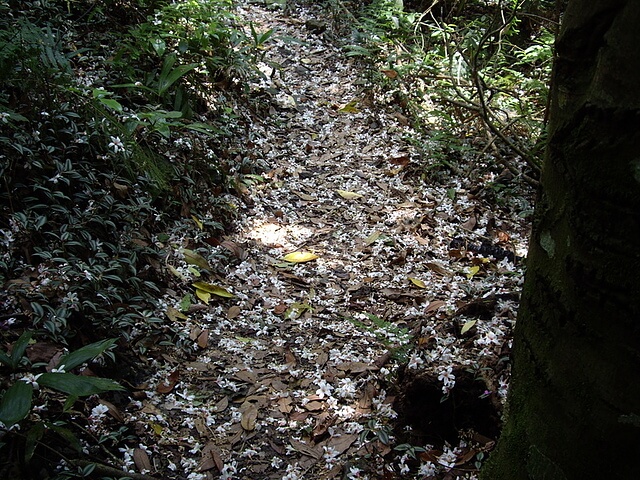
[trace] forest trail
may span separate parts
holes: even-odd
[[[148,461],[161,478],[315,479],[334,478],[442,478],[452,470],[474,479],[473,463],[480,448],[461,443],[435,446],[431,452],[420,451],[428,442],[413,444],[413,452],[394,429],[399,365],[403,365],[405,383],[416,372],[436,382],[438,397],[454,387],[461,368],[479,369],[494,364],[506,350],[517,304],[512,294],[520,280],[520,269],[508,260],[485,260],[451,241],[462,236],[478,244],[490,228],[506,230],[513,224],[496,218],[465,191],[464,179],[457,179],[457,188],[434,186],[427,189],[404,178],[418,154],[404,138],[415,136],[402,112],[389,107],[385,99],[371,98],[364,86],[362,71],[331,38],[331,28],[317,6],[290,16],[247,2],[238,7],[240,15],[260,33],[276,27],[275,36],[266,44],[264,65],[268,78],[253,87],[254,93],[270,99],[271,107],[260,113],[243,141],[248,151],[267,166],[265,180],[246,191],[236,230],[216,249],[234,258],[217,284],[235,296],[197,305],[190,315],[192,337],[199,351],[194,362],[166,356],[141,400],[127,410],[127,417],[147,443],[124,453],[132,468]],[[508,373],[491,377],[496,389],[486,394],[499,403],[507,384]]]

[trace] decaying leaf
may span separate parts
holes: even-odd
[[[168,307],[166,312],[165,313],[168,318],[173,322],[176,322],[178,318],[179,319],[187,320],[188,318],[187,316],[182,313],[177,309],[173,307]]]
[[[382,233],[379,231],[374,231],[373,233],[366,238],[364,242],[366,245],[370,245],[374,243],[378,240]]]
[[[421,280],[413,277],[409,277],[409,280],[416,286],[420,288],[424,289],[426,288],[426,284]]]
[[[145,450],[139,448],[135,448],[133,452],[133,459],[138,471],[142,473],[151,472],[153,467],[152,466],[148,455]]]
[[[296,263],[302,263],[311,261],[319,258],[319,256],[310,252],[298,251],[297,252],[293,252],[286,255],[282,258],[285,262]]]
[[[198,466],[198,471],[203,472],[211,469],[215,467],[221,473],[224,467],[224,463],[222,459],[220,449],[213,442],[209,442],[202,450],[202,456],[200,462]]]
[[[197,266],[203,269],[210,270],[211,268],[206,259],[196,252],[192,250],[186,248],[181,250],[186,262],[189,264]]]
[[[231,307],[230,307],[227,312],[227,319],[231,319],[235,318],[239,316],[241,312],[241,308],[239,306],[235,305]]]
[[[441,308],[441,307],[446,305],[446,302],[442,300],[434,300],[429,303],[426,310],[425,309],[425,314],[433,313],[434,312]]]
[[[245,402],[241,408],[242,412],[241,423],[242,428],[247,431],[251,431],[255,429],[258,413],[258,408],[254,404],[249,402]]]
[[[341,197],[345,199],[350,200],[361,198],[363,197],[363,195],[355,192],[353,192],[342,190],[336,190],[336,191]]]
[[[209,333],[209,329],[206,329],[201,332],[197,338],[197,343],[200,348],[206,348],[208,344]]]
[[[447,276],[451,275],[451,272],[439,264],[434,262],[429,262],[425,263],[426,268],[427,267],[432,271],[437,274],[443,276]]]
[[[156,391],[163,394],[170,393],[178,382],[179,380],[179,370],[174,370],[165,381],[157,386]]]
[[[477,322],[477,320],[470,320],[465,323],[461,329],[461,335],[463,335],[469,331],[470,329],[474,327]]]
[[[358,102],[357,100],[353,100],[342,107],[338,109],[338,112],[345,113],[359,113],[360,111],[357,107]]]
[[[215,404],[212,410],[217,413],[218,413],[222,412],[228,408],[229,402],[228,398],[229,397],[225,396]]]
[[[291,446],[297,451],[303,454],[319,460],[322,458],[323,453],[321,449],[312,446],[303,442],[296,440],[292,438],[290,441]]]
[[[228,298],[232,298],[235,296],[222,287],[205,282],[196,282],[191,285],[196,288],[196,292],[201,291],[215,295],[221,297]]]

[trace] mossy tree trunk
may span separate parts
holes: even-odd
[[[552,85],[549,139],[529,254],[525,285],[514,339],[512,384],[508,400],[507,420],[496,450],[481,474],[487,480],[552,479],[640,479],[640,0],[569,0],[556,47],[557,57]]]

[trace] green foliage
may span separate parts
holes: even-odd
[[[540,156],[544,140],[548,85],[551,71],[554,21],[527,2],[460,2],[446,12],[446,5],[435,1],[423,12],[406,12],[401,3],[390,0],[375,0],[361,10],[361,20],[347,49],[351,55],[364,58],[375,66],[370,73],[375,96],[401,110],[411,119],[413,127],[436,139],[424,145],[425,157],[430,159],[425,168],[433,170],[467,168],[468,158],[463,150],[473,150],[486,162],[508,167],[514,175],[522,173],[535,179],[540,169]],[[526,162],[526,170],[519,172],[520,166],[513,163],[516,158]],[[474,140],[476,147],[470,148],[469,141]]]
[[[5,428],[9,428],[26,418],[31,411],[34,385],[50,388],[69,395],[72,401],[79,397],[92,395],[114,390],[124,390],[121,386],[112,380],[96,377],[81,376],[65,372],[64,369],[73,369],[88,361],[104,354],[114,345],[116,339],[110,339],[85,346],[60,358],[55,369],[48,373],[42,373],[37,376],[25,377],[18,380],[5,390],[0,401],[0,422]],[[0,360],[14,369],[21,363],[24,352],[32,336],[32,332],[25,332],[15,343],[10,357],[4,352]]]

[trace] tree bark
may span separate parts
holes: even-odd
[[[487,480],[552,479],[640,479],[640,251],[640,0],[569,0],[557,43],[548,142],[527,266],[526,280],[514,338],[512,383],[508,399],[506,423],[496,449],[481,474]]]

